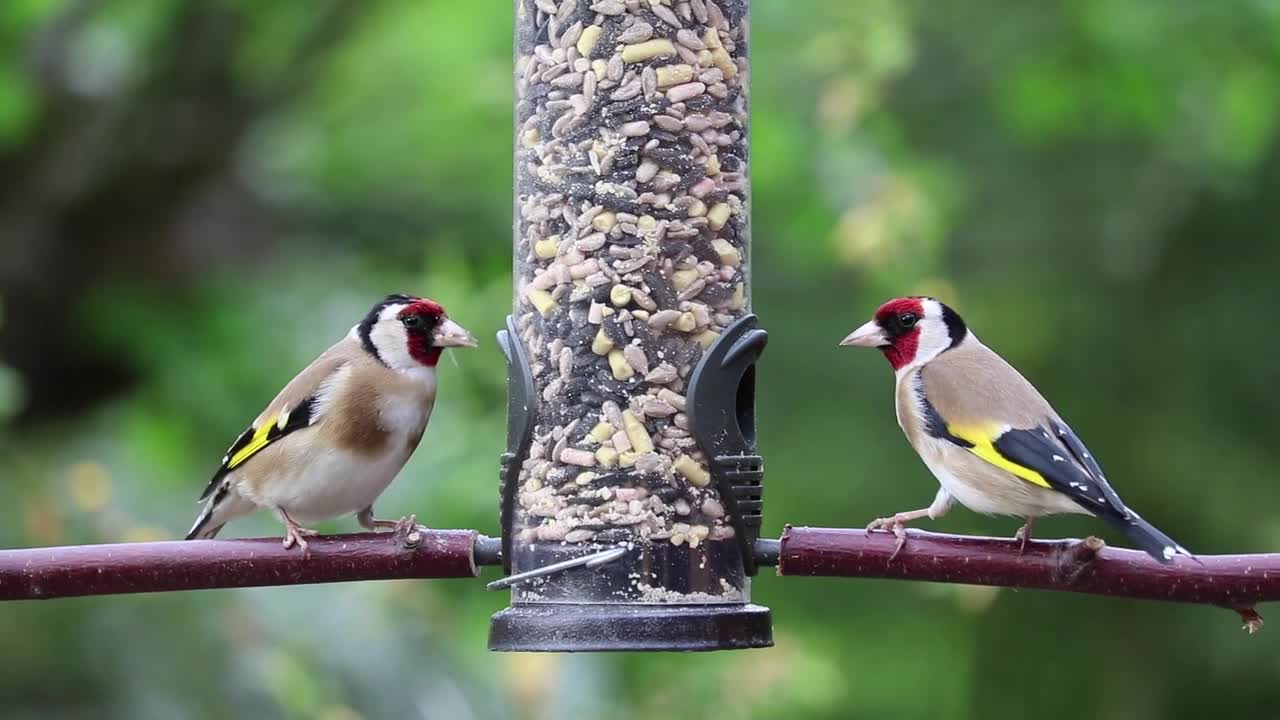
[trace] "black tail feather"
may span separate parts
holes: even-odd
[[[184,540],[205,539],[213,539],[218,533],[224,527],[225,523],[206,527],[208,524],[208,517],[202,517],[185,537]]]
[[[1127,538],[1139,548],[1161,563],[1171,563],[1178,555],[1194,559],[1193,555],[1171,538],[1133,512],[1128,510],[1128,517],[1105,518],[1125,534]]]
[[[217,534],[225,523],[225,520],[212,527],[206,528],[212,519],[214,512],[227,496],[229,491],[227,485],[223,484],[206,504],[201,513],[184,539],[191,540],[199,538],[207,539],[212,538]]]
[[[205,530],[212,517],[213,505],[211,502],[202,512],[184,539],[189,540],[200,538],[211,538],[220,530],[221,525]]]

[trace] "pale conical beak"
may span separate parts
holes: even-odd
[[[881,347],[889,344],[887,339],[882,329],[874,320],[863,325],[848,335],[840,342],[840,346]]]
[[[432,333],[432,344],[437,347],[477,347],[477,340],[465,329],[446,317],[436,327]]]

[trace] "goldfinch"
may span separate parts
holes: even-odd
[[[233,443],[199,499],[205,506],[185,539],[213,538],[227,522],[261,507],[272,511],[286,528],[282,546],[307,549],[306,537],[317,533],[301,525],[354,512],[360,524],[369,530],[413,524],[410,517],[399,522],[374,519],[372,506],[417,448],[430,416],[436,395],[436,366],[445,348],[477,346],[471,334],[448,318],[442,306],[432,300],[393,294],[374,306],[358,325],[296,376]]]
[[[910,297],[891,300],[877,310],[873,319],[842,339],[841,346],[879,347],[895,371],[897,419],[908,440],[941,485],[931,506],[872,521],[867,530],[890,529],[897,535],[900,550],[905,539],[904,524],[924,517],[941,518],[956,501],[975,512],[1022,517],[1026,522],[1017,534],[1025,546],[1036,518],[1055,513],[1094,514],[1120,531],[1132,542],[1163,564],[1190,553],[1126,506],[1111,487],[1096,459],[1044,398],[1017,370],[977,339],[954,310],[931,297]]]

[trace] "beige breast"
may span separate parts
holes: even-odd
[[[387,463],[398,468],[415,449],[423,434],[434,403],[435,388],[434,369],[425,368],[419,373],[403,373],[387,368],[365,352],[344,356],[343,361],[313,387],[318,415],[312,426],[301,429],[262,450],[234,474],[252,495],[263,495],[268,492],[264,486],[298,477],[334,454],[366,459],[370,463]]]
[[[922,449],[921,439],[925,436],[922,410],[917,392],[920,382],[920,371],[917,367],[899,378],[896,384],[895,393],[896,413],[899,425],[910,443],[919,453]]]

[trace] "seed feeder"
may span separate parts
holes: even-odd
[[[508,361],[508,445],[501,464],[501,521],[505,577],[490,586],[511,591],[511,605],[492,618],[490,649],[514,651],[706,650],[771,646],[770,611],[749,602],[754,548],[760,530],[763,465],[755,447],[755,366],[768,339],[750,310],[747,156],[747,7],[743,0],[693,0],[675,5],[559,0],[518,0],[516,7],[516,195],[514,312],[498,339]]]

